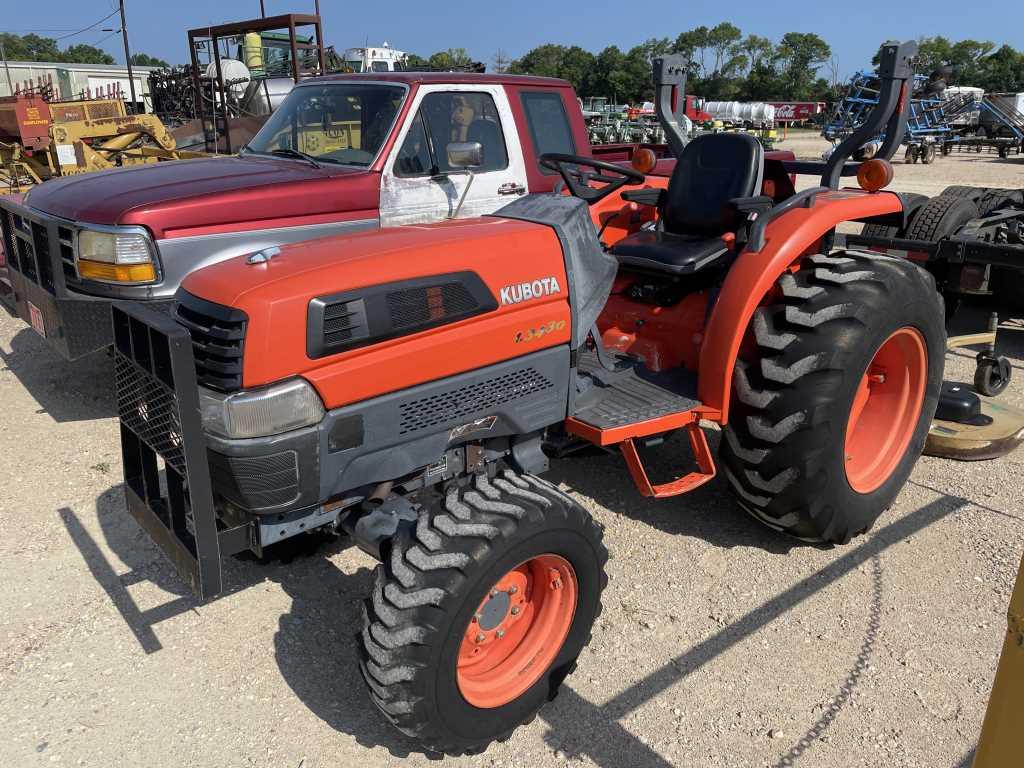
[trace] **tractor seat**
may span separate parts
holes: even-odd
[[[731,254],[734,233],[742,221],[731,201],[759,194],[763,180],[764,158],[762,145],[751,135],[738,133],[700,135],[687,145],[678,160],[665,194],[660,217],[661,229],[645,230],[629,235],[613,245],[610,251],[623,266],[677,276],[692,274],[722,261]]]

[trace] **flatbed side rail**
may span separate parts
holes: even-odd
[[[1016,269],[1024,269],[1024,245],[985,242],[980,240],[956,236],[936,242],[898,238],[837,234],[835,243],[836,247],[879,249],[889,251],[902,251],[911,254],[921,254],[918,260],[933,261],[941,261],[953,264],[961,264],[966,263],[1010,267]]]
[[[165,315],[127,303],[115,303],[112,308],[115,372],[127,509],[173,564],[183,579],[200,599],[206,600],[222,591],[221,550],[239,551],[247,547],[248,527],[219,530],[214,506],[206,450],[206,440],[202,428],[191,339],[187,330]]]

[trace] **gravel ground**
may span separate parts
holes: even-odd
[[[734,506],[720,479],[681,499],[653,502],[638,497],[619,457],[595,456],[556,462],[551,474],[607,527],[611,578],[593,641],[558,699],[507,743],[451,765],[504,766],[949,766],[970,765],[1005,627],[1005,610],[1021,550],[1023,452],[973,465],[924,457],[902,494],[870,534],[831,550],[805,546],[760,527]],[[164,766],[313,768],[426,764],[427,758],[372,710],[355,667],[359,600],[368,592],[373,561],[338,540],[280,554],[269,563],[227,559],[228,594],[204,606],[186,596],[172,569],[125,513],[109,359],[100,354],[73,364],[61,363],[26,326],[0,313],[0,441],[7,455],[0,477],[0,561],[7,586],[0,594],[0,765]],[[949,183],[1022,185],[1024,160],[942,158],[936,165],[897,167],[897,188],[934,194]],[[1000,340],[1018,370],[1024,362],[1024,325],[1011,322]],[[969,382],[974,367],[970,353],[950,354],[946,377]],[[823,149],[821,140],[796,135],[780,146],[810,157]],[[1003,400],[1024,407],[1024,375],[1019,372]],[[658,459],[665,466],[683,447],[670,441]]]

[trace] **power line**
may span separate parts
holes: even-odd
[[[118,13],[119,12],[115,10],[103,18],[76,32],[58,37],[55,39],[58,41],[81,34],[94,28]]]
[[[91,44],[94,47],[98,47],[104,42],[114,36],[121,33],[121,29],[118,29],[113,31],[96,42]]]
[[[67,28],[23,28],[11,30],[11,32],[20,33],[64,32],[69,33],[55,38],[55,40],[61,40],[79,35],[92,29],[117,14],[119,10],[115,8],[110,14],[82,29],[74,30]]]

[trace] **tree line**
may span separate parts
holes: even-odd
[[[96,64],[112,65],[116,63],[115,58],[105,51],[93,45],[79,43],[60,49],[56,39],[33,34],[19,35],[0,31],[0,45],[9,61]],[[147,66],[168,67],[167,62],[144,53],[136,53],[131,56],[131,64],[138,66]]]
[[[670,53],[682,54],[688,65],[687,92],[712,100],[773,101],[826,101],[838,97],[845,83],[829,44],[815,33],[787,32],[777,41],[754,34],[744,35],[738,26],[724,21],[714,27],[700,26],[681,33],[675,38],[652,38],[626,51],[612,45],[595,54],[578,46],[548,44],[539,46],[507,65],[510,72],[558,77],[569,80],[581,95],[606,96],[620,103],[635,103],[653,98],[649,64],[653,58]],[[920,39],[918,73],[927,74],[942,66],[951,65],[956,72],[950,83],[982,87],[988,92],[1024,92],[1024,54],[1007,45],[999,47],[988,41],[965,40],[957,42],[938,36]],[[867,61],[861,68],[870,69]]]
[[[998,47],[993,42],[968,39],[955,42],[941,36],[920,39],[917,71],[921,74],[928,74],[945,66],[953,66],[954,74],[950,80],[951,84],[979,87],[990,93],[1024,92],[1024,54],[1005,44]]]
[[[547,44],[535,48],[510,64],[509,72],[559,77],[569,80],[581,95],[607,96],[617,102],[636,102],[652,99],[651,59],[666,54],[682,54],[687,63],[688,75],[687,91],[710,100],[822,100],[834,93],[838,71],[834,65],[832,79],[821,76],[818,70],[833,61],[830,45],[815,33],[788,32],[777,42],[758,35],[746,35],[734,24],[723,22],[713,27],[702,26],[680,33],[677,37],[652,38],[625,51],[612,44],[595,54],[577,46]]]

